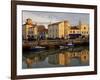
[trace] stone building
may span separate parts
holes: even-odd
[[[88,37],[89,35],[89,25],[85,24],[81,24],[80,27],[81,35],[85,37]]]
[[[51,24],[48,25],[48,37],[51,38],[55,38],[53,39],[58,38],[66,38],[67,34],[68,34],[68,30],[70,26],[69,22],[67,21],[61,21],[63,22],[59,22]]]
[[[48,25],[48,37],[51,38],[55,39],[56,38],[65,38],[63,39],[73,38],[86,37],[90,36],[89,35],[89,25],[85,24],[83,24],[79,23],[79,25],[73,26],[72,27],[68,21],[62,21],[60,22],[59,22],[51,24]]]
[[[36,38],[37,36],[37,24],[33,24],[32,19],[28,18],[26,21],[26,22],[22,27],[22,33],[23,39],[34,38],[32,37]]]
[[[38,37],[41,39],[45,39],[49,36],[47,36],[48,34],[48,29],[46,29],[44,25],[37,25],[38,31]]]
[[[79,27],[75,26],[71,26],[69,30],[69,38],[79,38],[81,36],[81,32]]]

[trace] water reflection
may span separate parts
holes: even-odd
[[[70,65],[71,61],[71,60],[76,59],[78,59],[81,65],[81,63],[87,63],[89,59],[89,51],[85,49],[86,50],[83,50],[79,52],[73,52],[67,51],[63,51],[58,54],[51,55],[47,58],[49,58],[48,61],[50,64],[55,64],[66,65]],[[71,65],[73,65],[72,63]],[[77,65],[77,64],[76,63],[76,65]]]
[[[37,68],[52,67],[58,67],[73,66],[85,66],[89,65],[89,51],[88,47],[76,47],[74,48],[63,49],[59,50],[61,49],[56,50],[52,49],[53,50],[46,50],[38,52],[24,52],[23,55],[23,63],[22,67],[23,69],[28,68]]]

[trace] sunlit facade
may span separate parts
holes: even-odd
[[[32,19],[29,18],[25,21],[27,22],[23,25],[22,29],[22,33],[23,39],[27,39],[32,37],[36,37],[38,33],[37,32],[37,25],[35,24],[33,24]]]
[[[61,21],[63,22],[59,22],[51,24],[48,25],[48,37],[51,38],[62,38],[66,39],[71,38],[79,38],[80,36],[83,37],[81,36],[88,37],[89,35],[89,25],[85,24],[81,24],[79,22],[79,25],[75,26],[71,26],[69,22],[67,21]]]
[[[89,26],[86,24],[81,24],[80,29],[81,27],[80,32],[81,30],[81,35],[87,37],[89,36]]]
[[[46,37],[55,39],[58,38],[62,38],[66,39],[71,38],[76,38],[81,36],[82,37],[88,37],[89,35],[89,25],[85,24],[78,23],[80,24],[76,26],[71,26],[69,22],[68,21],[64,21],[53,23],[48,25],[48,29],[46,29],[44,25],[41,25],[33,24],[32,19],[28,18],[26,21],[26,22],[23,26],[22,31],[23,29],[22,36],[23,34],[23,39],[29,39],[27,38],[32,37],[37,38],[37,36],[41,38],[41,37],[46,38]],[[46,36],[47,35],[49,36]]]
[[[66,38],[67,33],[68,35],[68,30],[70,26],[69,22],[67,21],[61,21],[63,22],[59,22],[51,24],[48,25],[48,37],[51,38]]]

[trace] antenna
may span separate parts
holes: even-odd
[[[81,19],[79,21],[78,27],[80,28],[82,24]]]
[[[50,22],[51,25],[51,16],[49,16]]]

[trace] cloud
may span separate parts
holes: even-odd
[[[66,13],[62,12],[64,13],[58,12],[46,12],[32,11],[24,11],[22,12],[23,16],[23,24],[24,24],[26,19],[29,18],[30,18],[34,21],[32,22],[36,22],[38,24],[42,24],[46,26],[51,23],[58,22],[59,21],[68,20],[71,24],[72,25],[77,25],[80,20],[83,24],[84,23],[89,24],[89,14],[75,13]]]

